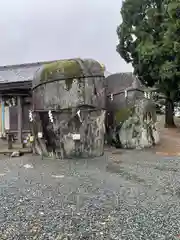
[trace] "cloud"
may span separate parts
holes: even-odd
[[[116,29],[121,20],[120,15],[120,10],[121,4],[119,0],[110,1],[96,0],[29,0],[1,0],[0,17],[0,28],[1,32],[0,51],[0,63],[1,65],[48,60],[77,57],[88,57],[96,59],[104,63],[110,72],[131,71],[131,67],[124,62],[116,52],[116,46],[117,42]]]

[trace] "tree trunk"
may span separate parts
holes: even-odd
[[[165,128],[172,128],[176,127],[174,121],[174,103],[170,98],[166,98],[165,107]]]

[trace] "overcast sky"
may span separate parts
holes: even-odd
[[[106,65],[108,71],[113,72],[128,71],[132,71],[131,66],[127,65],[116,52],[116,46],[117,42],[116,29],[121,20],[120,11],[122,0],[37,0],[0,0],[0,31],[1,35],[0,46],[0,65],[14,64],[41,61],[78,57],[91,58],[97,59]]]

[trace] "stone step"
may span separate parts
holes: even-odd
[[[0,154],[8,154],[18,151],[21,153],[32,153],[32,149],[30,148],[15,148],[11,149],[5,148],[0,148]]]

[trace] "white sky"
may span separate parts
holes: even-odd
[[[132,71],[132,67],[126,64],[122,58],[116,52],[117,37],[116,32],[117,25],[121,22],[120,11],[122,0],[54,0],[0,0],[0,28],[1,32],[0,51],[0,65],[16,64],[23,63],[41,61],[53,60],[65,58],[81,57],[93,58],[100,61],[106,65],[108,71],[113,72],[120,72]]]

